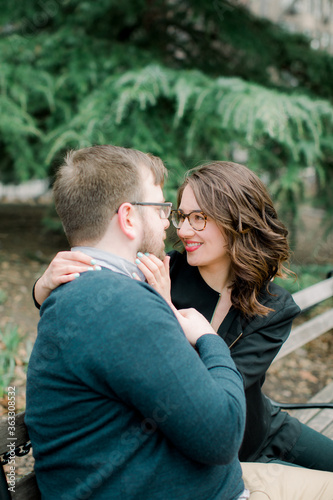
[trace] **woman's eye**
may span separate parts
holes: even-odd
[[[194,214],[194,221],[199,222],[204,220],[204,217],[202,215],[198,214]]]

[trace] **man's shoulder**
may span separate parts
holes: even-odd
[[[83,301],[87,295],[90,298],[95,296],[100,292],[104,292],[107,290],[117,290],[118,294],[122,289],[130,289],[133,280],[131,278],[119,273],[116,273],[103,267],[101,271],[89,271],[81,273],[78,278],[59,287],[52,292],[51,297],[52,295],[59,301],[65,301],[69,300],[73,301],[78,297]]]
[[[41,310],[42,315],[44,309],[55,307],[62,314],[77,311],[83,312],[93,309],[102,313],[107,313],[109,317],[114,314],[118,316],[129,314],[127,311],[135,309],[136,315],[150,308],[167,305],[163,298],[151,287],[146,283],[141,282],[123,274],[114,272],[103,267],[101,271],[93,271],[82,273],[79,278],[57,288],[44,303]]]

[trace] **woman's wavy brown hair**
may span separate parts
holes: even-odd
[[[223,161],[216,161],[191,170],[187,174],[185,181],[178,191],[178,207],[181,200],[182,194],[186,186],[190,186],[200,207],[204,213],[215,221],[227,239],[227,250],[231,260],[231,303],[246,316],[253,316],[257,314],[265,316],[272,310],[258,301],[261,288],[275,277],[285,277],[286,273],[292,273],[282,264],[287,262],[290,256],[289,246],[287,240],[288,231],[278,217],[271,199],[263,182],[248,168],[239,164]]]

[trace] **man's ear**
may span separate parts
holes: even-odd
[[[131,240],[135,239],[137,235],[137,218],[135,217],[134,208],[130,203],[126,202],[119,206],[118,213],[118,220],[121,231]]]

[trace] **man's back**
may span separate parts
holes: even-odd
[[[100,273],[86,273],[76,280],[54,291],[42,306],[38,337],[32,353],[28,371],[26,420],[34,449],[38,482],[44,499],[70,500],[75,498],[114,499],[235,499],[242,491],[241,469],[237,457],[244,426],[244,401],[242,380],[233,363],[224,342],[216,335],[205,335],[198,340],[197,347],[200,357],[188,342],[167,303],[149,286],[103,268]]]

